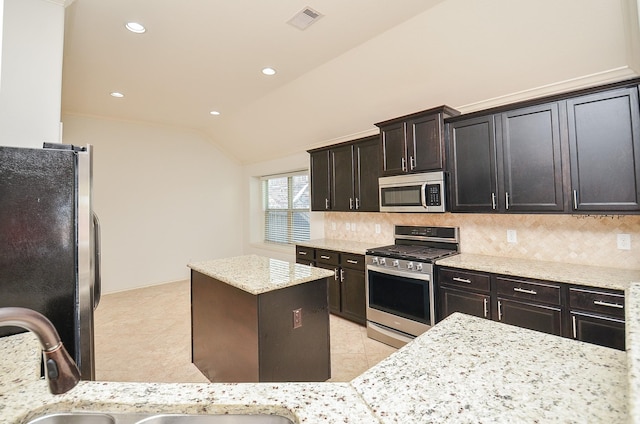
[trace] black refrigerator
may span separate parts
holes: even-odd
[[[64,345],[76,362],[84,380],[94,380],[94,311],[100,299],[99,250],[99,225],[92,208],[92,147],[45,143],[42,149],[34,148],[0,147],[0,307],[16,306],[29,308],[44,314],[56,327]],[[0,327],[0,336],[18,333],[25,330],[14,327]]]

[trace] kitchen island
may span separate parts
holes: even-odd
[[[215,382],[279,382],[324,381],[330,378],[329,320],[327,277],[334,276],[331,271],[254,255],[248,255],[189,264],[191,277],[192,361],[209,380]]]

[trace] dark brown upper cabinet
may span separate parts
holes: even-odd
[[[573,212],[619,212],[640,211],[640,122],[638,86],[617,89],[574,98],[567,100],[568,127],[571,164],[571,195]]]
[[[379,211],[378,179],[381,170],[380,155],[380,139],[378,135],[310,151],[311,177],[311,210],[316,211]]]
[[[452,212],[615,213],[640,213],[640,121],[638,79],[505,106],[447,119],[448,169],[450,173],[450,208]]]
[[[382,175],[393,175],[438,170],[443,170],[445,166],[444,145],[444,118],[457,115],[459,112],[447,106],[442,106],[375,124],[380,128],[380,136],[382,147]]]

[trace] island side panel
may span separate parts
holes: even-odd
[[[192,361],[211,382],[257,382],[259,377],[258,350],[258,320],[257,297],[206,275],[192,270],[191,275],[192,355]]]
[[[259,295],[259,300],[260,382],[298,382],[325,381],[331,377],[330,356],[328,292],[328,278],[321,279],[269,292]],[[293,310],[301,309],[301,327],[294,328]]]

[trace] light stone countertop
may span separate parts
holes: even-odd
[[[571,264],[556,262],[500,257],[462,253],[436,261],[436,265],[459,268],[528,278],[610,289],[626,290],[632,281],[640,281],[640,270],[631,270]]]
[[[333,271],[323,269],[255,255],[241,256],[191,263],[187,266],[193,270],[226,283],[249,293],[256,295],[328,277],[333,277]]]
[[[307,241],[295,243],[298,245],[315,248],[363,255],[366,254],[366,250],[372,248],[380,246],[380,243],[374,243],[376,242],[368,243],[344,240],[328,239],[315,239]]]
[[[625,299],[626,315],[625,320],[626,342],[629,372],[628,376],[629,380],[630,418],[630,422],[636,423],[640,423],[640,281],[631,284],[625,293]]]

